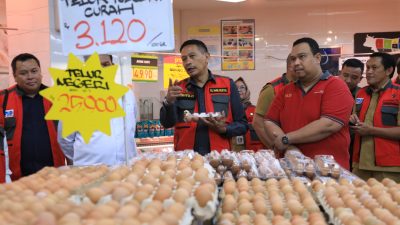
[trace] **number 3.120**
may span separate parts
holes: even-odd
[[[115,44],[122,44],[127,42],[127,39],[132,42],[137,42],[141,41],[144,37],[146,33],[146,27],[144,23],[140,20],[136,19],[132,19],[128,25],[125,29],[125,25],[121,19],[116,18],[111,21],[111,26],[116,28],[119,32],[119,35],[115,35],[115,37],[108,37],[109,32],[106,25],[105,20],[102,20],[101,25],[103,33],[103,39],[101,43],[95,42],[94,37],[90,35],[90,29],[91,29],[90,25],[87,21],[83,20],[76,24],[73,30],[78,33],[77,40],[78,38],[78,43],[75,45],[77,49],[85,49],[90,47],[94,44],[99,45],[99,44],[103,45],[110,44],[114,45]],[[131,37],[131,29],[135,28],[139,28],[141,25],[142,29],[138,29],[141,33],[134,35],[137,37]],[[114,34],[117,32],[113,32],[110,34]],[[128,34],[125,36],[125,32]]]

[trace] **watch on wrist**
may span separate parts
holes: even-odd
[[[287,135],[284,135],[281,140],[284,145],[289,145],[289,143],[290,143]]]

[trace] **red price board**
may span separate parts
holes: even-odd
[[[61,35],[63,42],[63,50],[66,54],[71,52],[77,55],[85,55],[93,53],[95,51],[99,53],[120,52],[164,51],[174,49],[174,39],[172,5],[171,1],[159,0],[126,0],[122,1],[118,0],[100,1],[74,0],[59,0],[59,5]]]

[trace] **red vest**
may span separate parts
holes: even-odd
[[[11,180],[15,180],[21,177],[21,170],[20,166],[21,154],[21,141],[23,121],[23,111],[22,96],[17,93],[17,89],[15,85],[7,89],[9,92],[6,110],[13,110],[13,114],[12,118],[16,120],[7,125],[7,127],[5,123],[8,118],[3,118],[3,112],[1,112],[0,121],[0,126],[8,128],[9,126],[7,136],[13,133],[12,138],[8,138],[8,147],[10,168],[12,172]],[[48,120],[46,122],[50,138],[51,145],[53,156],[53,162],[55,167],[57,167],[65,165],[65,159],[64,155],[61,150],[57,141],[57,128],[55,125],[54,121]],[[4,162],[4,154],[0,154],[0,181],[4,182],[4,178],[3,175],[5,174],[4,169],[5,169]],[[51,106],[51,102],[43,98],[44,109],[46,114],[48,112]],[[4,92],[2,92],[0,96],[0,106],[2,106],[4,98]]]
[[[198,103],[193,91],[188,90],[189,77],[188,79],[183,80],[178,84],[183,90],[182,92],[183,96],[178,98],[175,104],[177,104],[178,115],[178,121],[175,125],[174,130],[174,142],[175,150],[180,151],[178,150],[193,149],[194,147],[197,122],[183,122],[183,111],[188,110],[192,113],[198,113]],[[218,112],[225,111],[227,125],[233,121],[231,110],[230,97],[231,92],[230,85],[230,79],[222,76],[214,75],[215,81],[208,81],[203,88],[204,88],[204,93],[206,112]],[[229,138],[224,137],[211,129],[209,129],[210,150],[216,150],[220,151],[224,149],[230,149],[230,143]]]
[[[290,82],[286,77],[286,73],[282,75],[282,76],[275,79],[268,83],[272,85],[274,89],[275,96],[279,94],[278,93],[282,90],[284,86]]]
[[[400,87],[391,83],[390,83],[378,94],[380,95],[378,101],[374,114],[373,121],[373,126],[376,127],[388,128],[397,126],[397,115],[399,110],[400,96]],[[400,141],[382,138],[378,137],[374,137],[375,154],[376,166],[400,166]],[[371,91],[369,87],[364,87],[358,92],[356,100],[356,111],[360,121],[365,121],[365,117],[371,100]],[[361,137],[356,132],[353,149],[353,159],[355,162],[359,162],[360,149],[361,145]]]
[[[254,115],[256,106],[252,105],[248,105],[245,110],[247,121],[248,121],[249,129],[246,133],[245,138],[245,148],[248,150],[252,150],[256,151],[262,149],[266,149],[266,148],[258,138],[258,137],[252,125]]]

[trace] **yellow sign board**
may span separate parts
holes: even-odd
[[[88,143],[93,132],[97,130],[109,135],[111,134],[110,121],[113,118],[125,116],[125,113],[118,103],[118,99],[122,97],[129,89],[114,82],[117,69],[117,65],[105,67],[101,66],[98,54],[94,53],[85,63],[71,53],[69,56],[67,69],[63,70],[55,68],[50,68],[49,70],[55,82],[55,85],[40,92],[41,95],[53,103],[52,107],[45,117],[46,120],[61,120],[63,123],[63,131],[62,136],[65,137],[76,131],[80,132],[86,143]]]
[[[145,82],[157,82],[158,80],[158,68],[157,64],[158,58],[157,56],[149,55],[139,55],[135,54],[131,56],[132,68],[132,81]]]
[[[183,66],[181,58],[178,56],[165,56],[164,59],[164,88],[167,89],[169,85],[169,79],[172,79],[172,81],[178,80],[179,81],[189,77],[189,76],[186,72]]]

